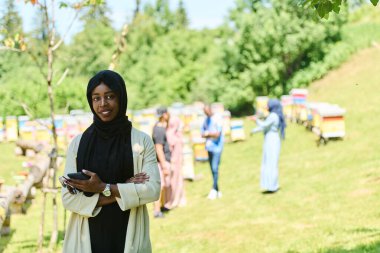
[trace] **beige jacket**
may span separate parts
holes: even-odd
[[[133,155],[134,173],[145,172],[150,176],[149,182],[142,184],[125,183],[121,184],[117,184],[121,197],[116,199],[121,210],[131,210],[129,219],[124,252],[127,253],[147,253],[152,252],[149,234],[149,219],[146,204],[158,200],[160,192],[160,177],[157,164],[155,149],[151,137],[133,127],[131,135]],[[62,188],[62,200],[64,207],[72,212],[68,225],[64,241],[63,252],[70,253],[91,253],[91,245],[88,218],[96,216],[100,212],[101,207],[95,208],[100,194],[95,194],[91,197],[87,197],[80,193],[74,195],[70,194],[66,188]],[[69,146],[68,150],[64,175],[77,171],[76,164],[76,158],[81,135],[77,135],[73,140]]]

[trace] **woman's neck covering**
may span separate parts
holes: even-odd
[[[170,146],[174,146],[176,143],[181,142],[182,142],[182,135],[183,137],[182,128],[182,124],[181,120],[177,117],[175,116],[171,116],[169,120],[168,127],[166,133],[168,142]]]
[[[272,112],[277,114],[279,118],[279,126],[281,133],[282,138],[285,139],[285,132],[286,124],[283,113],[282,106],[279,100],[275,99],[270,99],[268,102],[268,108],[269,112]]]

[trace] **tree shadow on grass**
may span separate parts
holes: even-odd
[[[362,227],[364,228],[357,228],[349,231],[352,233],[364,233],[363,237],[361,238],[366,239],[376,239],[373,242],[359,245],[352,249],[345,249],[345,248],[341,246],[317,251],[319,253],[379,253],[380,251],[380,229]],[[343,243],[339,243],[344,246],[344,241]]]
[[[319,251],[317,252],[320,253],[379,253],[380,251],[380,239],[376,241],[375,242],[363,245],[360,245],[352,249],[346,250],[348,249],[339,248],[335,248]]]
[[[340,246],[323,249],[321,249],[309,252],[307,253],[363,253],[380,253],[380,229],[372,228],[357,228],[349,231],[349,232],[357,234],[358,233],[365,233],[365,235],[363,235],[362,239],[375,239],[373,242],[359,245],[354,248],[350,249],[345,249],[344,246]],[[289,250],[285,252],[288,253],[305,253],[300,251],[294,250]],[[338,244],[342,245],[345,245],[345,243],[349,244],[349,241],[345,242],[341,242]]]
[[[6,248],[6,247],[11,239],[15,231],[14,229],[11,229],[10,234],[6,235],[2,235],[0,238],[0,253],[3,253]]]

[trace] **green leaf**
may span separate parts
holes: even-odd
[[[326,2],[324,6],[325,8],[325,13],[328,13],[332,11],[333,7],[332,3],[329,1],[327,2]]]
[[[318,15],[322,18],[323,18],[325,14],[325,10],[324,5],[323,3],[320,3],[317,8]]]
[[[377,6],[378,2],[380,1],[378,0],[371,0],[371,3],[375,6]]]
[[[64,2],[60,2],[59,4],[59,8],[67,8],[68,6],[68,4]]]
[[[335,5],[333,8],[333,10],[335,13],[339,13],[340,11],[340,6],[339,5]]]

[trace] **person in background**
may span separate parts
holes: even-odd
[[[203,138],[206,138],[206,149],[208,152],[209,162],[211,169],[213,180],[213,184],[212,188],[209,193],[208,198],[209,199],[213,200],[217,198],[221,198],[222,194],[219,188],[218,181],[219,171],[219,167],[224,143],[223,126],[221,117],[218,117],[218,115],[214,115],[211,109],[210,105],[205,105],[204,110],[206,117],[201,130],[201,134]]]
[[[264,136],[263,155],[261,169],[261,188],[264,189],[264,193],[274,193],[279,190],[278,170],[278,165],[280,153],[281,142],[280,135],[283,140],[285,137],[285,129],[286,125],[283,113],[282,106],[279,100],[275,99],[270,99],[268,102],[269,115],[264,121],[256,118],[257,117],[253,118],[256,120],[257,127],[252,130],[252,133],[263,132]]]
[[[171,197],[171,163],[170,165],[171,158],[171,154],[169,145],[166,133],[170,116],[168,111],[166,107],[161,107],[157,109],[157,115],[159,120],[154,127],[152,136],[156,151],[159,168],[161,179],[161,190],[160,199],[154,203],[154,217],[159,218],[164,217],[162,211],[170,211],[169,205]]]
[[[171,169],[172,173],[171,182],[171,197],[169,205],[169,208],[172,209],[178,206],[184,206],[186,203],[184,187],[184,182],[182,173],[183,159],[183,124],[181,120],[177,117],[171,116],[169,122],[166,134],[170,149],[171,153]]]

